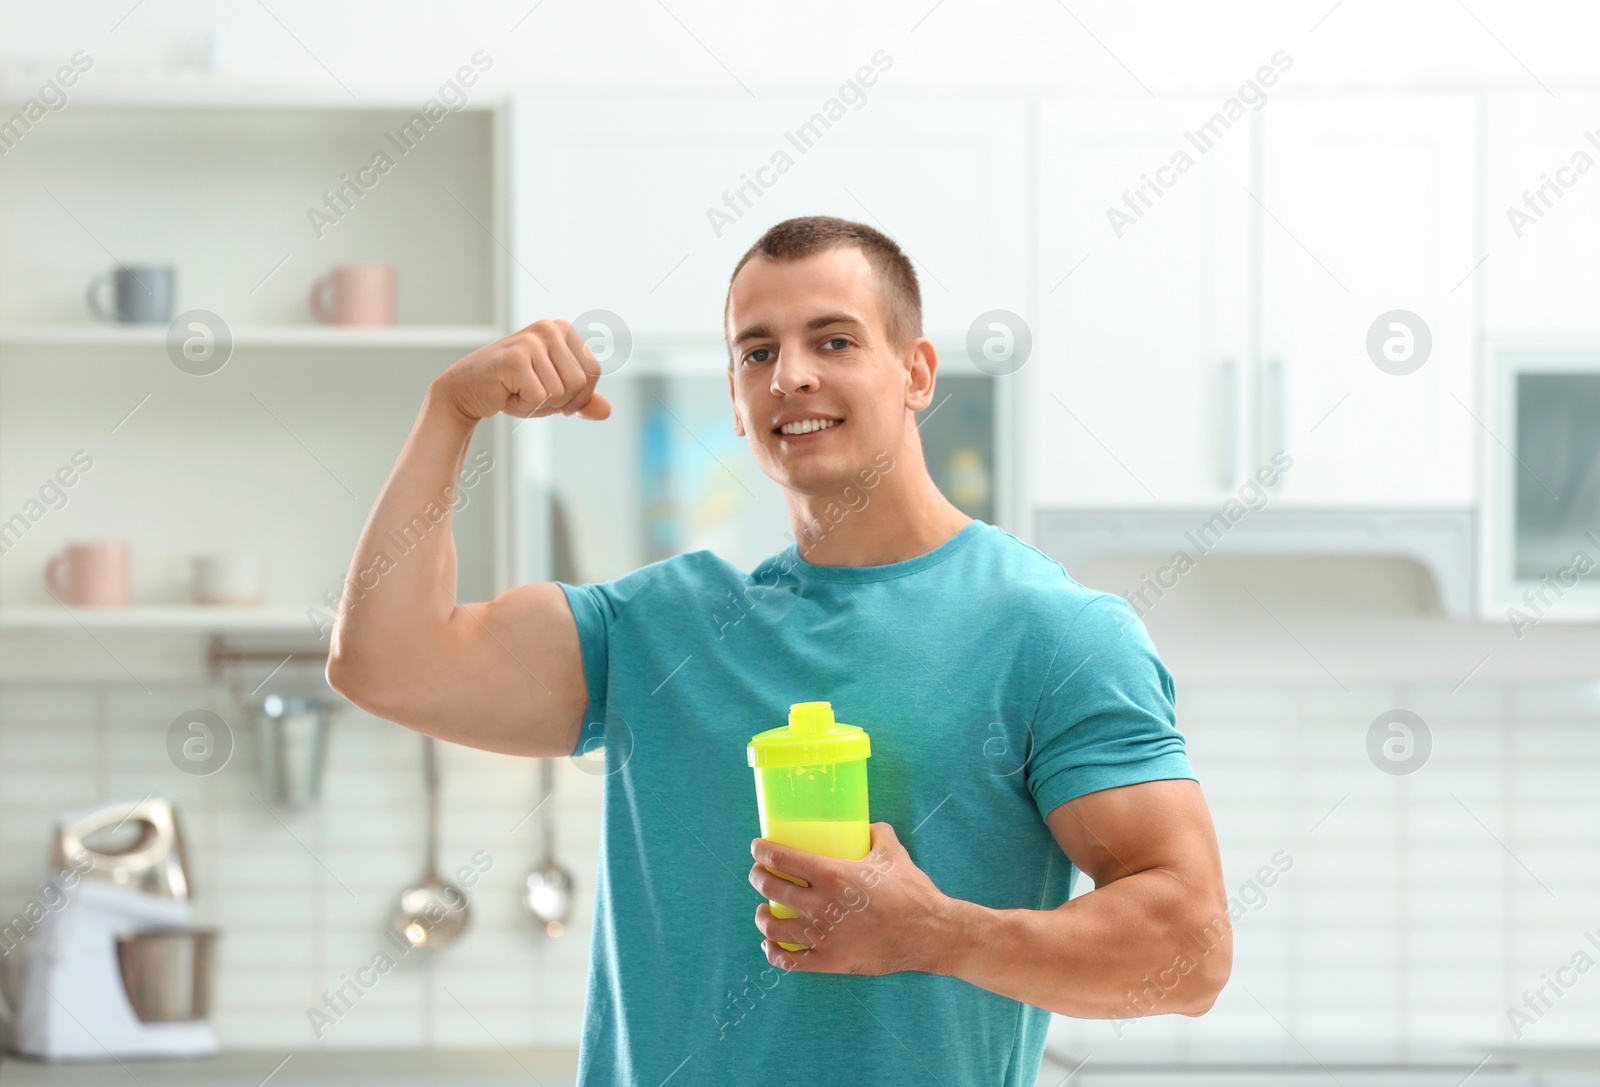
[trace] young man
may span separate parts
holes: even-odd
[[[1059,564],[999,528],[966,517],[934,487],[924,463],[914,414],[933,402],[937,356],[922,331],[915,271],[894,242],[868,226],[821,217],[785,221],[764,234],[734,269],[726,306],[733,425],[787,497],[795,544],[746,573],[704,550],[655,563],[603,585],[521,585],[489,603],[457,605],[452,536],[434,531],[335,625],[328,675],[335,688],[368,711],[445,740],[523,756],[562,757],[605,743],[607,789],[580,1073],[583,1084],[930,1084],[1032,1085],[1039,1069],[1050,1011],[1092,1019],[1207,1011],[1231,970],[1231,937],[1215,832],[1175,722],[1173,681],[1125,600],[1078,585]],[[353,574],[383,537],[454,483],[476,422],[495,414],[609,416],[593,356],[565,321],[543,321],[462,358],[437,379],[359,543]],[[760,840],[746,744],[754,733],[784,724],[791,702],[831,700],[840,719],[868,730],[872,849],[864,860],[838,861]],[[1079,869],[1096,889],[1067,902]],[[793,919],[773,918],[767,898],[799,911]]]

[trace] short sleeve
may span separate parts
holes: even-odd
[[[1033,724],[1033,747],[1028,784],[1042,818],[1061,804],[1092,792],[1151,781],[1195,777],[1187,755],[1185,741],[1175,724],[1175,692],[1171,674],[1159,657],[1141,621],[1124,598],[1108,592],[1084,604],[1057,645],[1040,693]]]
[[[576,623],[588,702],[584,723],[572,756],[583,756],[604,745],[610,687],[610,669],[613,661],[618,621],[637,595],[660,582],[663,575],[675,565],[693,560],[695,556],[691,555],[657,561],[609,581],[576,585],[555,581],[565,594]]]
[[[585,684],[588,698],[584,724],[572,754],[577,757],[594,745],[590,737],[603,734],[606,711],[608,681],[610,628],[618,612],[613,583],[574,585],[557,582],[565,594],[576,623]]]

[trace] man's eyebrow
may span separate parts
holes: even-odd
[[[862,321],[849,313],[837,312],[816,316],[807,321],[805,326],[806,330],[814,330],[833,325],[851,325],[857,327],[865,327]],[[772,332],[767,326],[758,324],[747,328],[739,333],[733,341],[737,344],[752,339],[772,337]]]

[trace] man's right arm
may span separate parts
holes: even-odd
[[[509,754],[552,757],[571,753],[581,731],[587,696],[576,624],[562,589],[552,582],[518,586],[485,603],[457,604],[457,572],[452,520],[462,466],[477,421],[501,412],[529,419],[561,412],[599,420],[610,416],[610,403],[595,391],[600,366],[566,321],[541,321],[462,358],[431,384],[412,432],[363,529],[334,621],[327,670],[329,685],[352,702],[375,715],[447,741]],[[409,550],[397,555],[388,540],[406,539]]]

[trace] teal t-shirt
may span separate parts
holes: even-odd
[[[620,1085],[822,1085],[1032,1087],[1040,1066],[1049,1013],[957,979],[912,971],[877,977],[780,971],[766,962],[753,916],[762,898],[746,879],[759,823],[746,745],[755,733],[785,724],[790,703],[830,700],[838,720],[867,730],[870,818],[891,823],[917,866],[946,894],[996,908],[1050,909],[1068,900],[1076,872],[1044,822],[1055,806],[1089,792],[1141,782],[1194,777],[1175,718],[1173,681],[1126,600],[1079,585],[1057,562],[996,526],[974,520],[938,548],[900,563],[863,567],[820,566],[802,560],[793,544],[746,573],[707,550],[679,555],[602,584],[562,585],[577,623],[589,703],[576,755],[604,746],[603,820],[579,1077],[585,1087]]]

